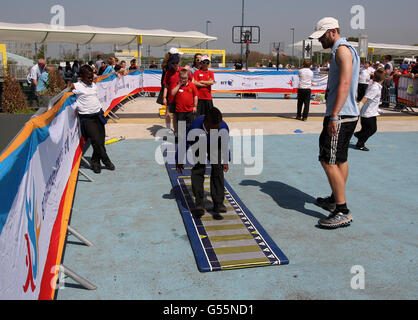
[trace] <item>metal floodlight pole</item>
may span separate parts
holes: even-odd
[[[294,33],[295,29],[294,28],[290,28],[290,29],[292,32],[292,65],[294,65],[294,51],[295,47],[294,38]]]
[[[244,0],[242,0],[242,21],[241,26],[244,26]],[[243,59],[243,43],[241,43],[241,62]]]
[[[206,22],[206,35],[210,35],[208,33],[208,24],[213,22],[209,21],[208,19]],[[206,41],[206,49],[208,49],[208,41]]]

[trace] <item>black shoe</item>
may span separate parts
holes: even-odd
[[[214,219],[217,220],[221,220],[225,218],[219,213],[215,213],[213,216]]]
[[[91,169],[92,169],[94,173],[98,174],[101,173],[101,168],[100,163],[98,163],[94,162],[96,163],[91,163]]]
[[[104,162],[105,167],[107,170],[111,170],[111,171],[115,170],[115,167],[113,163],[109,160],[110,161]]]
[[[301,120],[302,119],[301,116],[296,116],[296,120]]]
[[[307,118],[303,118],[302,121],[307,121]]]
[[[316,199],[316,203],[315,204],[324,209],[331,211],[331,212],[335,210],[336,208],[336,203],[334,199],[330,196],[329,197],[323,198],[320,197]]]
[[[213,211],[216,213],[226,213],[227,211],[227,207],[226,209],[225,205],[221,204],[219,205],[214,205]]]
[[[194,218],[199,218],[203,216],[205,212],[203,204],[197,203],[199,204],[196,204],[194,209],[191,210],[191,212]]]
[[[367,147],[363,146],[356,146],[356,149],[363,151],[369,151],[369,149]]]

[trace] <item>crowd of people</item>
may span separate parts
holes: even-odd
[[[318,21],[317,31],[311,37],[318,38],[324,48],[332,48],[331,60],[322,67],[318,66],[313,67],[311,60],[304,60],[303,66],[299,71],[299,83],[296,119],[306,121],[308,117],[312,83],[314,75],[313,70],[328,69],[327,107],[322,131],[319,139],[320,145],[319,158],[330,183],[332,194],[325,198],[317,198],[317,204],[332,211],[328,217],[319,221],[319,225],[326,228],[332,228],[349,225],[353,219],[346,205],[344,186],[347,180],[347,153],[348,143],[353,135],[357,138],[356,148],[363,151],[370,151],[364,144],[377,130],[376,118],[379,114],[379,108],[389,106],[389,89],[393,82],[397,90],[401,74],[415,79],[417,71],[417,64],[394,66],[391,55],[385,56],[384,63],[377,62],[373,64],[367,60],[363,65],[356,51],[339,33],[338,21],[334,19],[321,26]],[[222,119],[222,114],[213,104],[211,88],[215,81],[214,73],[209,68],[211,61],[208,55],[195,54],[192,65],[181,67],[182,52],[172,47],[166,54],[162,63],[161,89],[157,102],[167,106],[166,119],[166,126],[169,133],[177,137],[176,142],[184,138],[191,128],[201,128],[208,135],[211,128],[217,129],[224,128],[229,132],[228,126]],[[106,64],[100,55],[95,63],[91,62],[82,66],[75,60],[72,66],[68,63],[63,77],[79,77],[80,81],[70,86],[76,96],[83,137],[91,140],[93,148],[92,169],[99,174],[101,170],[100,160],[108,170],[116,170],[106,152],[104,140],[105,135],[104,124],[106,123],[93,80],[97,76],[115,73],[122,75],[131,70],[137,70],[136,59],[132,60],[128,69],[125,61],[120,62],[114,57],[108,57]],[[229,170],[227,163],[212,164],[211,185],[211,192],[214,203],[215,219],[222,219],[220,213],[226,210],[223,204],[223,194],[218,190],[223,190],[223,173]],[[192,167],[192,187],[196,200],[193,213],[197,218],[204,214],[202,195],[205,165],[198,163]],[[41,59],[31,70],[28,79],[38,92],[45,89],[51,68]],[[350,89],[340,89],[341,80],[350,83]],[[361,131],[354,132],[359,118],[361,123]],[[178,129],[180,120],[185,126],[185,132]],[[183,169],[182,163],[177,163],[177,169],[180,174]],[[151,68],[158,67],[153,60]],[[344,90],[344,98],[341,97]]]
[[[401,76],[405,76],[415,78],[418,71],[418,64],[403,64],[395,66],[391,55],[386,55],[383,62],[375,61],[377,62],[366,61],[360,64],[360,69],[358,79],[357,96],[357,102],[361,102],[368,89],[374,82],[374,75],[377,70],[381,70],[385,78],[382,82],[380,95],[381,103],[379,103],[379,108],[388,108],[390,103],[390,89],[393,85],[394,91],[395,110],[403,108],[398,103],[398,94],[399,80]],[[297,99],[297,112],[296,119],[306,121],[308,117],[311,93],[312,81],[314,76],[313,71],[329,71],[329,60],[322,67],[312,65],[311,60],[307,59],[303,61],[303,65],[298,74],[299,78],[299,83]],[[304,108],[302,114],[302,105]]]

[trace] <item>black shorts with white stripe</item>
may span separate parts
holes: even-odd
[[[355,130],[358,121],[358,117],[346,116],[341,116],[339,121],[337,125],[337,136],[331,137],[328,133],[328,124],[330,120],[330,116],[325,116],[323,123],[323,129],[320,136],[319,141],[319,161],[324,162],[328,164],[334,164],[343,163],[347,161],[348,155],[348,149],[350,140]]]

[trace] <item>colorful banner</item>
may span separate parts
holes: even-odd
[[[105,76],[98,77],[95,81],[98,88],[98,94],[105,116],[118,104],[129,96],[137,93],[141,91],[142,87],[142,72],[138,71],[132,71],[125,75],[119,75],[115,73],[110,74]]]
[[[398,91],[398,102],[404,103],[413,106],[417,106],[418,96],[418,78],[414,79],[405,76],[401,76],[399,80]]]
[[[67,227],[73,200],[83,145],[77,116],[75,112],[75,96],[71,93],[66,93],[51,109],[27,122],[25,126],[8,147],[0,156],[0,191],[1,195],[0,210],[0,299],[53,299],[67,231]]]
[[[248,72],[242,71],[211,69],[214,73],[215,79],[215,83],[212,87],[212,92],[227,93],[238,93],[242,92],[255,93],[297,93],[298,83],[299,83],[298,70],[278,70],[280,71],[270,70],[254,69]],[[161,88],[161,70],[145,70],[143,74],[143,86],[144,91],[153,91],[158,92]],[[312,89],[312,93],[325,92],[327,86],[328,74],[320,74],[314,73],[314,77]]]
[[[161,89],[161,83],[162,71],[160,70],[150,69],[148,70],[144,70],[143,75],[143,87],[144,91],[149,92],[159,92]]]

